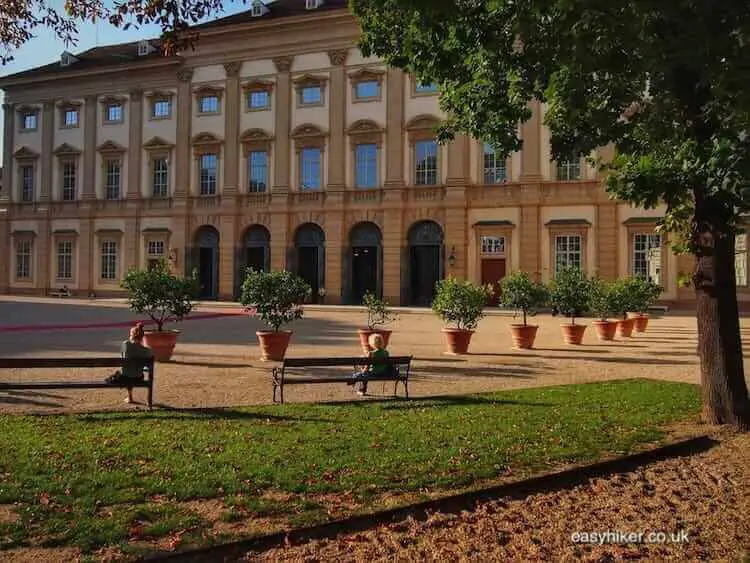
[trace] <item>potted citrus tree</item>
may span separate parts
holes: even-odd
[[[144,344],[151,348],[157,361],[168,361],[172,357],[179,331],[163,329],[166,322],[180,321],[190,313],[194,306],[192,300],[196,297],[197,281],[195,274],[187,277],[179,277],[172,273],[170,264],[163,258],[144,269],[132,269],[125,274],[120,286],[127,292],[129,305],[132,311],[150,318],[156,325],[156,330],[145,331]]]
[[[642,333],[646,332],[649,318],[647,311],[658,299],[661,295],[663,288],[649,279],[639,276],[631,278],[632,296],[633,297],[631,305],[633,309],[627,312],[627,317],[634,319],[634,328],[635,332]]]
[[[511,332],[515,348],[524,349],[529,349],[533,347],[539,325],[527,325],[527,317],[535,315],[537,308],[545,304],[548,297],[547,289],[543,284],[533,281],[527,273],[518,271],[510,274],[500,281],[500,305],[513,309],[522,316],[522,324],[511,324]]]
[[[310,296],[311,288],[303,279],[287,271],[275,271],[267,272],[248,269],[242,285],[240,299],[243,306],[254,311],[254,315],[260,318],[271,330],[256,332],[261,350],[261,359],[267,361],[283,361],[293,331],[281,330],[281,327],[303,317],[303,304]]]
[[[617,336],[629,338],[632,334],[635,322],[633,318],[628,318],[627,312],[634,310],[634,286],[633,279],[629,277],[627,278],[620,278],[612,284],[613,313],[620,317],[617,323]]]
[[[484,308],[492,292],[489,286],[477,285],[469,281],[460,281],[451,276],[437,283],[436,293],[432,305],[433,311],[448,325],[441,331],[446,335],[448,354],[466,354],[474,331],[484,314]]]
[[[605,280],[598,278],[591,279],[590,306],[590,310],[599,318],[593,322],[599,340],[604,341],[613,341],[617,327],[617,321],[611,320],[610,317],[615,314],[617,306],[613,284]]]
[[[589,308],[591,284],[590,280],[579,268],[568,267],[559,271],[550,285],[550,301],[560,314],[570,318],[570,323],[561,325],[565,344],[581,344],[587,325],[576,324],[576,319],[584,314]]]
[[[381,335],[386,348],[389,342],[392,331],[381,327],[389,325],[396,319],[396,315],[390,310],[389,305],[385,300],[376,296],[375,294],[368,292],[363,296],[363,304],[367,310],[367,327],[358,329],[358,332],[362,349],[365,354],[369,353],[371,350],[368,340],[371,335],[376,333]]]

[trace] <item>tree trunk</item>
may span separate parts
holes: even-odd
[[[703,417],[708,424],[728,424],[745,431],[750,430],[750,403],[744,372],[734,266],[734,234],[727,221],[723,219],[724,214],[712,208],[709,202],[696,198],[695,236],[696,260],[695,280],[698,336],[698,347],[700,358],[703,395]]]

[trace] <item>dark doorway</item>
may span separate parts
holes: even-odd
[[[306,281],[310,286],[312,290],[310,297],[310,302],[319,304],[322,300],[321,290],[325,288],[324,282],[325,264],[325,236],[322,230],[317,224],[307,223],[298,228],[295,234],[296,266],[296,274]]]
[[[199,288],[199,298],[204,299],[216,299],[218,295],[219,251],[219,234],[217,230],[210,226],[205,226],[200,228],[196,234],[197,260],[197,264]]]
[[[236,256],[236,269],[235,294],[239,298],[241,288],[247,269],[250,268],[257,271],[269,271],[270,267],[270,233],[263,225],[253,225],[247,229],[243,238],[241,246],[238,248]]]
[[[504,258],[502,259],[481,259],[481,281],[483,285],[492,285],[494,293],[488,300],[488,305],[497,305],[499,300],[500,290],[499,281],[506,276],[506,262]]]
[[[408,302],[415,306],[429,306],[434,297],[437,282],[443,278],[443,256],[444,252],[443,243],[443,232],[441,227],[433,221],[424,221],[415,224],[409,229],[408,238],[409,249],[408,254]]]
[[[345,275],[344,286],[347,290],[346,301],[352,304],[361,304],[365,294],[370,292],[382,298],[382,237],[380,229],[376,224],[369,222],[362,222],[354,226],[350,232],[348,256],[345,257]]]

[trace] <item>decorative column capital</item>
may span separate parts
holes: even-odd
[[[142,97],[144,92],[143,89],[139,88],[133,88],[129,90],[129,95],[131,99],[133,99],[140,100]]]
[[[344,65],[348,57],[348,49],[340,49],[338,50],[332,50],[328,52],[329,59],[331,64],[335,66],[339,66]]]
[[[242,63],[237,61],[230,62],[224,63],[224,67],[226,72],[227,77],[231,78],[235,78],[239,76],[239,73],[241,69]]]
[[[93,95],[88,95],[84,97],[84,100],[86,105],[93,104],[97,104],[98,100],[98,95],[92,94]]]
[[[281,57],[277,57],[273,59],[274,64],[276,68],[277,72],[289,72],[294,58],[293,56],[283,56]]]
[[[177,77],[179,81],[184,83],[186,82],[190,82],[192,78],[193,74],[193,69],[189,68],[181,68],[177,73]]]

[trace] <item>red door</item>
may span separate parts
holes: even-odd
[[[497,305],[499,293],[499,280],[505,277],[506,269],[506,259],[481,259],[481,281],[483,285],[491,284],[495,292],[488,302],[488,305]]]

